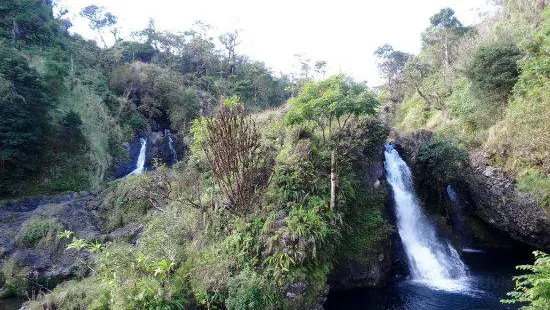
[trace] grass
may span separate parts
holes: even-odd
[[[57,236],[57,232],[61,229],[61,225],[57,223],[55,219],[48,219],[33,217],[28,220],[24,223],[23,227],[17,238],[19,242],[23,245],[27,247],[35,247],[39,245],[43,247],[47,247],[52,245],[56,242]]]

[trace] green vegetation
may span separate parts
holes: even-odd
[[[101,207],[103,222],[109,231],[130,224],[141,223],[145,227],[135,243],[119,240],[104,245],[81,239],[66,230],[57,234],[63,240],[72,239],[67,251],[81,250],[93,253],[92,273],[84,282],[95,286],[90,291],[79,283],[60,286],[30,306],[38,309],[44,303],[60,307],[79,294],[94,309],[127,309],[146,308],[183,309],[193,306],[209,309],[291,309],[311,307],[325,288],[328,271],[347,260],[361,260],[362,253],[386,238],[390,228],[382,214],[386,193],[383,187],[375,188],[360,181],[353,167],[376,161],[379,148],[388,132],[375,121],[361,116],[352,117],[340,130],[332,128],[333,134],[341,134],[341,138],[329,143],[319,128],[306,122],[295,125],[289,124],[275,112],[265,112],[255,118],[245,113],[242,102],[235,98],[220,105],[214,117],[203,117],[193,125],[193,152],[187,163],[181,164],[174,169],[158,166],[156,170],[142,175],[129,177],[111,186]],[[331,152],[336,143],[338,148],[339,190],[337,196],[337,208],[330,209],[330,182]],[[331,102],[335,110],[340,111],[349,102],[338,99]],[[373,98],[362,85],[357,95],[361,98]],[[323,82],[346,80],[338,76]],[[216,156],[221,150],[225,156]]]
[[[510,304],[516,303],[525,304],[519,309],[526,310],[543,310],[548,309],[550,302],[550,256],[544,252],[535,251],[534,254],[536,260],[533,265],[525,265],[517,266],[517,269],[529,272],[529,273],[514,277],[516,284],[515,290],[507,294],[512,298],[501,301]]]
[[[252,111],[278,106],[288,98],[289,78],[274,76],[263,63],[250,60],[236,52],[238,33],[229,33],[219,38],[227,53],[217,48],[208,25],[200,24],[186,32],[179,34],[157,31],[153,20],[145,30],[135,32],[135,41],[121,39],[118,35],[117,17],[100,7],[92,5],[83,9],[80,15],[88,19],[90,27],[100,36],[103,48],[76,35],[69,34],[70,22],[64,18],[67,12],[60,7],[55,17],[51,1],[29,0],[7,0],[0,5],[0,123],[0,135],[0,195],[4,197],[68,191],[98,190],[114,177],[114,163],[126,160],[128,156],[124,144],[154,131],[170,129],[181,142],[189,133],[191,122],[204,110],[207,114],[223,98],[236,95],[241,98],[246,109]],[[107,38],[112,34],[115,40],[114,45],[107,47]]]
[[[42,246],[51,246],[56,240],[57,233],[60,228],[60,224],[59,224],[53,219],[31,218],[25,222],[23,229],[20,233],[18,238],[20,243],[27,247],[33,247],[42,244]]]
[[[459,174],[467,163],[468,159],[467,154],[464,150],[459,148],[451,142],[443,140],[444,141],[432,141],[425,145],[423,145],[419,151],[418,157],[420,168],[424,172],[422,175],[423,180],[420,181],[425,184],[429,184],[434,188],[438,188],[440,194],[444,186],[458,181],[460,176]]]
[[[519,75],[517,63],[520,57],[520,51],[514,42],[500,42],[494,43],[492,42],[488,44],[479,46],[476,51],[467,69],[467,77],[472,81],[474,89],[479,91],[481,97],[486,96],[490,99],[496,102],[505,102],[509,94],[516,83]]]
[[[473,27],[463,27],[451,9],[443,9],[430,19],[431,24],[422,37],[423,47],[418,55],[410,56],[404,64],[400,61],[404,53],[395,50],[390,46],[382,46],[377,52],[381,60],[380,72],[389,78],[382,91],[393,113],[391,120],[393,128],[401,134],[424,130],[433,132],[432,139],[420,147],[417,160],[419,193],[429,210],[443,214],[441,209],[445,185],[460,183],[462,174],[468,162],[468,155],[473,153],[476,161],[485,154],[489,164],[500,168],[507,176],[515,179],[515,190],[534,197],[547,212],[550,205],[549,135],[550,87],[550,9],[544,4],[528,0],[508,0],[498,6],[498,14]],[[547,255],[537,252],[535,264],[518,267],[534,273],[516,277],[516,291],[509,295],[513,298],[507,303],[524,303],[523,309],[548,309],[549,280]],[[439,198],[423,194],[423,191],[439,193]]]
[[[419,186],[443,196],[445,185],[459,181],[472,151],[485,151],[491,163],[517,179],[516,190],[539,197],[541,207],[550,207],[550,92],[550,11],[529,0],[511,0],[501,6],[499,15],[474,27],[465,27],[448,7],[433,15],[422,37],[422,49],[417,56],[399,51],[386,44],[375,51],[385,83],[378,93],[342,74],[319,80],[311,79],[313,69],[318,76],[324,74],[326,63],[299,58],[303,75],[298,79],[275,75],[262,63],[238,54],[239,32],[227,32],[215,40],[209,26],[200,22],[184,33],[158,31],[153,20],[129,40],[119,37],[118,18],[103,8],[91,4],[80,12],[101,40],[102,46],[69,33],[70,23],[61,9],[55,16],[51,0],[5,0],[0,7],[0,196],[5,197],[71,191],[93,191],[84,208],[95,216],[102,237],[86,238],[65,229],[57,219],[36,216],[26,219],[15,240],[26,251],[43,251],[62,248],[82,262],[77,277],[50,290],[32,287],[29,269],[12,257],[3,261],[0,276],[3,296],[32,294],[31,309],[312,309],[326,289],[328,275],[353,263],[363,264],[372,253],[387,246],[392,228],[385,215],[387,184],[378,181],[382,148],[390,131],[376,119],[381,99],[387,101],[383,111],[392,114],[388,124],[401,134],[426,129],[435,133],[429,142],[418,148]],[[157,136],[164,128],[172,131],[180,162],[169,168],[157,158],[151,171],[114,180],[120,164],[128,160],[128,145],[137,138]],[[527,302],[527,309],[542,309],[548,302],[548,256],[538,252],[536,264],[519,268],[534,272],[517,278],[517,289],[508,302]]]
[[[468,151],[482,150],[488,153],[492,164],[502,168],[507,174],[516,177],[519,191],[532,194],[539,199],[541,206],[546,207],[550,196],[547,185],[550,178],[548,159],[548,114],[550,110],[548,89],[549,27],[549,9],[538,6],[535,1],[509,1],[500,7],[499,17],[485,21],[475,28],[464,28],[450,9],[443,10],[432,17],[430,26],[423,36],[424,47],[419,54],[413,57],[396,71],[394,79],[402,80],[401,87],[396,90],[394,84],[384,86],[392,92],[404,94],[403,103],[397,103],[392,125],[401,132],[409,132],[421,129],[428,129],[434,132],[435,141],[447,140]],[[397,53],[390,46],[384,49]]]

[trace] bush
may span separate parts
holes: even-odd
[[[33,310],[54,309],[77,310],[109,310],[109,294],[102,285],[97,277],[92,276],[81,280],[72,280],[60,284],[55,289],[38,301],[32,300],[25,303],[26,309]]]
[[[550,303],[550,255],[535,250],[534,254],[536,259],[533,265],[523,265],[517,266],[517,269],[532,272],[530,273],[514,277],[516,284],[515,290],[507,294],[512,299],[502,300],[503,303],[513,304],[514,303],[526,303],[526,305],[520,308],[523,310],[548,310]]]
[[[141,221],[150,209],[154,207],[163,208],[167,200],[170,193],[170,189],[169,180],[165,179],[163,172],[166,168],[164,167],[151,173],[127,177],[115,185],[108,192],[101,206],[101,216],[105,221],[107,228],[112,230],[123,226],[129,223]]]
[[[228,282],[228,296],[225,303],[228,310],[243,310],[268,309],[272,307],[276,302],[272,285],[269,281],[254,271],[249,269],[245,269],[235,277],[231,278]]]
[[[198,134],[193,138],[201,146],[213,175],[215,181],[224,200],[223,204],[236,214],[243,215],[250,211],[250,207],[259,199],[268,182],[271,171],[269,155],[262,149],[261,137],[253,120],[245,114],[244,106],[239,102],[238,98],[234,98],[221,105],[217,116],[213,118],[205,118],[203,123],[196,122],[196,126],[205,125],[204,129],[195,128],[193,132]]]
[[[468,155],[466,151],[460,148],[450,141],[442,140],[434,140],[421,147],[419,151],[418,157],[420,168],[423,173],[421,174],[422,178],[420,181],[424,184],[428,185],[437,190],[441,193],[445,185],[459,180],[462,170],[466,165],[468,161]]]
[[[473,59],[466,70],[466,76],[470,79],[475,90],[479,91],[482,97],[486,96],[494,102],[501,104],[505,103],[508,96],[518,79],[519,71],[517,63],[520,58],[520,52],[516,44],[509,42],[495,42],[483,45],[477,49]]]
[[[422,128],[426,123],[428,119],[429,115],[429,106],[427,102],[419,95],[416,92],[414,95],[404,101],[399,107],[396,113],[394,121],[395,127],[401,131],[401,132],[405,132],[420,128]]]
[[[31,218],[25,222],[24,227],[18,238],[20,243],[27,247],[33,247],[35,246],[44,239],[46,246],[51,245],[56,241],[56,236],[61,227],[55,220],[50,220],[38,218]]]

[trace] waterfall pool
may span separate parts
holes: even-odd
[[[495,251],[488,250],[474,253],[464,252],[462,256],[464,262],[469,269],[470,289],[462,291],[449,291],[437,289],[411,280],[405,280],[389,284],[383,288],[375,289],[362,289],[340,292],[331,292],[324,306],[326,310],[367,310],[493,310],[500,310],[519,309],[518,305],[509,305],[500,303],[501,299],[506,298],[506,293],[512,289],[514,285],[512,277],[519,273],[514,267],[519,264],[532,263],[531,253],[527,250],[510,249]]]
[[[515,265],[529,263],[529,251],[516,249],[512,249],[507,253],[500,251],[465,249],[461,256],[450,243],[439,235],[435,227],[424,213],[417,199],[410,169],[392,145],[387,145],[385,152],[385,167],[387,180],[391,188],[397,229],[402,243],[410,275],[407,279],[387,285],[379,289],[367,289],[334,293],[330,293],[325,304],[325,309],[416,310],[477,310],[518,309],[513,305],[502,304],[500,300],[506,298],[506,293],[514,287],[512,276],[519,274],[515,269]],[[450,198],[456,200],[456,194],[451,186],[448,190]]]

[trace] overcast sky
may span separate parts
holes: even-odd
[[[150,17],[155,20],[158,30],[182,31],[190,28],[195,21],[201,20],[213,26],[215,34],[239,29],[241,43],[237,52],[264,62],[276,72],[297,72],[296,54],[302,54],[313,60],[324,60],[328,62],[328,74],[343,72],[361,81],[367,81],[372,86],[380,83],[373,52],[377,47],[387,43],[402,51],[416,53],[420,48],[420,34],[429,24],[429,17],[444,7],[452,7],[458,17],[466,26],[480,21],[480,13],[487,10],[487,0],[423,0],[419,1],[403,0],[340,0],[336,1],[310,0],[247,1],[242,0],[57,0],[61,5],[69,9],[69,16],[74,25],[71,30],[93,40],[94,34],[77,14],[84,7],[91,4],[103,6],[118,17],[123,36],[133,31],[145,28]]]

